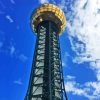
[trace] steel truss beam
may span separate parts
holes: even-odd
[[[35,51],[34,55],[33,64],[32,66],[30,78],[28,90],[26,95],[25,100],[67,100],[67,97],[65,92],[64,83],[62,67],[61,58],[60,46],[59,39],[58,31],[56,26],[53,22],[47,21],[43,21],[45,22],[40,23],[37,28],[37,37]]]

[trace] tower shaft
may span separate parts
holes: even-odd
[[[64,85],[63,76],[61,60],[60,46],[59,39],[58,28],[55,23],[54,23],[51,21],[43,21],[38,25],[36,30],[37,32],[37,37],[35,49],[33,62],[32,66],[31,73],[30,77],[28,90],[26,95],[25,100],[64,100],[64,95],[63,97],[64,91]]]

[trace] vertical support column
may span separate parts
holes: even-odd
[[[29,83],[29,85],[28,90],[26,95],[25,100],[44,100],[42,99],[43,91],[43,87],[44,81],[43,83],[44,69],[44,64],[45,60],[44,62],[45,56],[45,42],[46,28],[42,26],[39,26],[38,28],[38,32],[37,37],[35,49],[33,61],[31,72]]]
[[[57,33],[55,32],[57,31],[53,31],[51,35],[51,45],[52,43],[51,48],[51,52],[52,50],[51,57],[51,69],[52,75],[51,73],[52,79],[51,77],[52,84],[52,88],[53,92],[52,96],[53,100],[63,100],[61,94],[62,96],[62,90],[61,92],[62,88],[61,75],[61,70],[60,69],[61,65],[60,67],[61,58],[60,60],[60,55],[59,51],[60,51],[59,44],[58,40],[59,42],[59,37]]]
[[[43,87],[43,94],[42,99],[45,100],[50,100],[49,95],[50,97],[50,90],[49,85],[50,87],[49,76],[50,76],[49,72],[50,74],[49,70],[50,72],[49,67],[50,63],[49,62],[50,58],[49,51],[49,39],[50,41],[49,36],[49,23],[47,22],[43,22],[39,25],[41,26],[41,25],[45,27],[46,29],[46,31],[45,38],[46,36],[45,41],[45,52],[44,65],[44,69],[43,82],[44,82]]]
[[[52,53],[51,49],[52,43],[51,44],[52,39],[51,41],[51,36],[52,32],[51,31],[52,27],[52,23],[50,21],[48,22],[49,26],[48,28],[50,29],[48,29],[49,35],[49,88],[50,92],[49,90],[50,95],[49,96],[49,100],[53,100],[53,95],[52,91],[53,93],[52,84],[53,84],[52,79],[52,69],[51,62],[52,64],[51,57],[51,51]]]

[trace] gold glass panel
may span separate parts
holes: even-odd
[[[64,14],[61,9],[56,6],[52,4],[44,4],[40,7],[33,13],[32,18],[33,22],[32,23],[34,26],[35,29],[40,22],[41,21],[48,20],[48,19],[55,22],[58,26],[59,28],[59,32],[63,30],[61,29],[64,29],[66,22],[66,20]],[[45,17],[48,16],[48,11],[49,12],[50,12],[49,15],[52,17]]]

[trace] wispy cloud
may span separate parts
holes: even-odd
[[[22,85],[23,84],[21,79],[17,79],[19,80],[15,80],[13,83],[18,85]]]
[[[73,81],[70,80],[66,82],[65,86],[66,92],[73,93],[71,94],[85,97],[90,100],[98,100],[100,97],[100,82],[87,82],[83,84],[77,83],[76,81],[72,80]]]
[[[26,62],[28,58],[27,56],[26,56],[22,53],[18,51],[18,50],[13,43],[9,46],[9,49],[7,50],[9,55],[14,58],[16,58],[23,62]]]
[[[66,81],[72,80],[71,81],[76,79],[76,77],[75,76],[67,75],[65,78]]]
[[[15,4],[15,1],[14,0],[10,0],[12,4]]]
[[[62,59],[62,65],[63,67],[67,67],[68,65],[67,66],[68,58],[69,57],[71,56],[67,53],[69,52],[65,52],[65,53]]]
[[[76,53],[76,58],[75,58],[77,62],[81,60],[81,62],[88,61],[86,60],[91,61],[95,61],[100,58],[100,47],[98,46],[100,42],[100,33],[99,35],[100,31],[100,14],[98,13],[98,9],[100,9],[100,2],[97,0],[93,1],[89,0],[83,0],[79,1],[80,0],[76,1],[73,7],[74,7],[74,11],[73,12],[74,14],[74,18],[70,18],[71,22],[69,20],[67,24],[67,25],[70,32],[69,33],[71,43],[72,47],[72,48]],[[76,41],[75,39],[76,37]]]
[[[91,69],[94,70],[97,78],[97,81],[100,81],[100,59],[98,59],[98,60],[90,62]]]
[[[72,8],[72,14],[70,16],[73,16],[73,19],[72,17],[70,18],[69,16],[69,19],[67,25],[67,26],[69,30],[69,37],[72,48],[72,49],[76,54],[76,55],[73,60],[74,63],[81,63],[88,62],[90,64],[90,68],[95,72],[98,82],[100,81],[100,45],[99,47],[100,39],[100,15],[98,11],[100,8],[100,1],[96,0],[95,1],[87,0],[79,0],[75,2]]]
[[[66,5],[66,0],[61,0],[61,3],[57,5],[62,9],[64,9]],[[66,8],[67,8],[67,7],[66,6]]]
[[[41,4],[50,2],[47,0],[39,0],[39,1]]]
[[[66,62],[62,60],[62,66],[65,67],[67,66]]]
[[[20,54],[19,57],[20,60],[24,62],[29,58],[23,54]]]
[[[6,41],[5,39],[2,40],[1,38],[0,45],[0,53],[4,53],[4,54],[9,56],[10,57],[20,60],[22,62],[26,62],[28,59],[28,57],[24,54],[20,52],[18,48],[16,48],[14,40],[10,40],[8,44],[9,45],[4,45]]]
[[[14,22],[10,15],[6,15],[6,19],[8,19],[10,23]]]
[[[10,48],[10,55],[13,55],[15,51],[15,47],[12,45]]]

